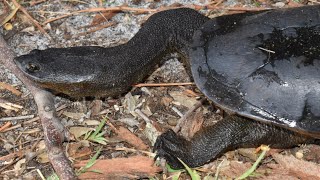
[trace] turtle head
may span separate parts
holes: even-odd
[[[50,69],[46,69],[49,67],[46,64],[46,59],[41,58],[41,51],[39,50],[33,50],[28,54],[20,56],[15,58],[15,62],[21,71],[25,73],[26,76],[34,80],[39,80],[48,75],[47,73],[52,71]]]
[[[95,81],[95,77],[98,73],[100,67],[96,63],[97,59],[94,55],[96,51],[93,50],[89,48],[51,48],[44,50],[33,50],[28,54],[20,56],[15,58],[15,62],[19,68],[25,75],[28,78],[43,88],[51,90],[53,92],[66,94],[72,96],[80,96],[74,93],[89,87]]]
[[[87,55],[85,56],[81,53],[75,48],[51,48],[44,50],[33,50],[28,54],[20,56],[15,58],[15,62],[21,71],[30,79],[36,82],[41,83],[73,83],[86,81],[90,80],[95,73],[96,69],[95,61],[92,59],[96,59]]]

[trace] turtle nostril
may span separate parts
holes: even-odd
[[[36,64],[32,63],[28,63],[26,67],[27,71],[32,72],[36,72],[40,70],[40,66]]]

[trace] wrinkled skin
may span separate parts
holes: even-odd
[[[164,157],[168,162],[172,168],[177,169],[183,168],[183,165],[179,162],[177,158],[181,159],[185,163],[190,167],[198,167],[220,156],[227,151],[242,147],[244,148],[249,147],[257,147],[262,144],[270,145],[273,148],[285,148],[292,147],[296,145],[304,143],[307,144],[309,143],[320,144],[319,140],[302,135],[289,130],[272,125],[270,125],[238,116],[228,116],[214,125],[204,128],[195,134],[193,138],[189,141],[176,134],[171,130],[168,131],[159,136],[154,146],[154,150],[157,150],[157,157]]]
[[[71,97],[95,97],[118,96],[127,91],[135,84],[139,82],[154,71],[154,67],[162,61],[162,57],[173,51],[177,51],[185,57],[187,56],[186,52],[188,52],[194,30],[200,27],[208,18],[193,10],[185,8],[181,9],[160,12],[150,17],[137,34],[127,43],[119,46],[108,48],[94,46],[62,48],[51,48],[44,50],[35,50],[26,55],[16,58],[16,62],[25,75],[42,87],[57,93],[65,94]]]
[[[320,67],[318,57],[314,56],[312,61],[308,60],[298,66],[293,66],[292,56],[307,57],[308,55],[290,51],[289,56],[285,48],[282,54],[270,55],[257,47],[253,48],[249,45],[259,45],[272,50],[274,44],[279,44],[268,36],[254,38],[250,39],[251,31],[257,32],[261,31],[262,35],[272,34],[274,29],[280,28],[287,23],[289,28],[294,31],[298,28],[308,28],[309,23],[319,27],[319,6],[298,8],[290,10],[279,10],[218,17],[211,20],[191,9],[181,9],[164,11],[151,16],[138,33],[126,44],[111,48],[91,47],[53,48],[41,51],[35,50],[28,54],[17,58],[16,62],[25,75],[42,87],[57,93],[62,93],[73,97],[96,96],[117,96],[127,91],[134,84],[146,77],[167,53],[177,51],[182,55],[187,67],[191,66],[192,74],[199,89],[218,106],[241,116],[229,116],[213,126],[204,128],[200,131],[189,141],[169,130],[158,137],[154,147],[158,157],[164,157],[173,168],[182,168],[179,158],[191,167],[200,166],[228,151],[240,147],[254,147],[264,143],[276,148],[286,148],[302,143],[319,143],[320,134],[318,113],[320,88],[317,88],[318,84],[307,80],[306,85],[309,89],[313,89],[307,108],[297,108],[277,103],[286,99],[286,90],[282,90],[279,97],[279,85],[287,86],[286,82],[300,84],[290,75],[290,71],[283,71],[283,75],[288,77],[284,83],[275,73],[274,67],[280,67],[276,62],[287,62],[292,69],[307,72],[309,79],[318,79]],[[306,97],[299,91],[304,88],[290,88],[291,100],[295,102]],[[292,112],[300,113],[305,126],[298,126],[292,123],[302,119],[289,118]],[[265,27],[260,24],[250,23],[257,21],[263,23],[264,18],[276,19]],[[285,38],[294,37],[297,33],[285,32]],[[319,49],[317,41],[307,48]],[[308,38],[306,42],[300,42],[302,47],[313,40]],[[290,22],[302,22],[294,27],[290,27]],[[316,39],[319,35],[318,28],[314,31]],[[284,48],[289,44],[283,44],[275,49]],[[266,91],[254,92],[258,87]],[[269,97],[268,101],[264,101],[259,97]],[[286,19],[286,17],[299,14],[294,18]],[[279,19],[275,18],[281,14],[285,16]],[[270,104],[277,104],[277,106],[266,106]],[[303,100],[297,105],[302,106]],[[302,13],[308,16],[298,16]],[[251,78],[245,79],[248,74]],[[311,52],[318,54],[317,50]],[[275,113],[278,108],[280,113]],[[253,58],[247,54],[253,54]]]

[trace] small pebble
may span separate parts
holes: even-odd
[[[13,27],[11,23],[5,23],[4,26],[4,28],[8,31],[13,29]]]
[[[281,2],[278,2],[272,5],[273,6],[279,8],[281,8],[285,6],[285,3]]]
[[[9,143],[6,143],[2,146],[6,151],[9,151],[15,146]]]
[[[304,155],[302,151],[300,150],[295,153],[296,158],[301,159],[302,159]]]
[[[114,107],[115,111],[119,111],[120,109],[118,105],[114,105]]]
[[[167,123],[171,126],[176,126],[177,124],[177,119],[173,118],[169,118],[167,121]]]

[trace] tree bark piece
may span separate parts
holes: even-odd
[[[275,154],[273,155],[272,155],[276,162],[289,171],[289,173],[301,179],[320,179],[320,168],[315,163],[306,161],[300,160],[291,155],[289,156],[287,156],[279,154]]]
[[[89,170],[83,174],[80,175],[80,179],[122,179],[120,178],[127,179],[125,178],[136,179],[149,177],[156,176],[154,175],[162,170],[154,164],[154,159],[143,156],[134,156],[127,158],[118,158],[101,160],[97,160],[93,166],[89,168]],[[74,166],[81,167],[86,165],[88,161],[81,161]],[[94,170],[101,173],[90,172]]]
[[[18,68],[13,61],[14,57],[15,56],[13,52],[8,46],[2,36],[0,34],[0,63],[2,64],[19,78],[30,91],[33,96],[38,108],[38,112],[42,125],[44,132],[44,137],[50,161],[60,179],[78,179],[72,167],[70,162],[65,155],[62,144],[66,139],[69,139],[69,135],[62,124],[59,122],[62,122],[58,119],[54,105],[54,100],[53,95],[49,92],[39,88],[31,81],[25,77],[21,71]]]

